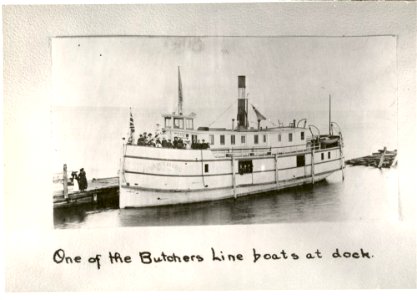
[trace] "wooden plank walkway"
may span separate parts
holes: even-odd
[[[84,191],[69,191],[67,200],[64,197],[64,191],[61,193],[53,196],[54,207],[68,206],[72,206],[81,204],[101,201],[108,198],[113,197],[118,197],[119,187],[119,177],[111,177],[109,178],[105,178],[95,179],[88,181],[88,188]]]

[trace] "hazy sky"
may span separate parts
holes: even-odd
[[[347,157],[366,155],[385,145],[391,149],[396,148],[396,42],[394,37],[329,38],[301,38],[289,37],[272,38],[126,37],[96,38],[53,38],[52,49],[53,78],[52,123],[55,170],[59,170],[65,161],[71,170],[85,167],[90,176],[114,176],[118,168],[122,138],[129,132],[129,108],[131,106],[137,132],[154,130],[157,123],[162,124],[161,114],[176,111],[178,95],[177,67],[181,66],[185,113],[196,112],[196,126],[206,126],[216,120],[212,127],[231,127],[231,118],[236,118],[237,106],[237,75],[247,75],[246,85],[250,103],[254,104],[266,117],[277,123],[278,119],[286,124],[294,119],[308,118],[308,124],[315,124],[325,133],[328,129],[328,94],[332,93],[332,119],[340,124],[344,133]],[[256,127],[254,112],[249,112],[250,125]]]
[[[53,40],[53,57],[54,91],[53,106],[131,107],[135,110],[146,108],[146,115],[159,119],[160,113],[175,111],[177,101],[177,66],[181,66],[185,112],[197,112],[199,125],[207,125],[233,103],[237,103],[237,75],[246,75],[249,101],[270,118],[288,121],[295,117],[301,118],[305,116],[286,116],[286,111],[306,111],[315,112],[327,110],[329,92],[332,96],[334,111],[362,114],[366,111],[396,109],[396,76],[395,37],[351,37],[347,38],[287,37],[264,38],[172,37],[102,37],[98,38],[58,38]],[[230,119],[236,115],[236,104],[230,109],[216,125],[230,126]]]

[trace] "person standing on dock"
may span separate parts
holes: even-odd
[[[81,168],[79,173],[78,178],[79,187],[80,191],[83,191],[87,189],[88,185],[86,175],[86,173],[83,168]]]
[[[75,192],[77,192],[81,189],[79,189],[78,175],[76,171],[73,171],[71,174],[71,181],[73,184],[73,190],[71,191]]]

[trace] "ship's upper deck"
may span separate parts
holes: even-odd
[[[179,71],[178,69],[179,81],[179,91],[178,108],[177,112],[162,114],[163,120],[162,131],[158,129],[153,138],[151,134],[144,136],[142,141],[138,140],[138,145],[153,145],[161,147],[171,148],[171,141],[173,148],[200,150],[209,148],[212,153],[223,155],[233,153],[250,154],[261,153],[266,155],[308,151],[315,147],[321,147],[320,134],[314,136],[311,131],[310,126],[306,128],[307,119],[300,119],[297,124],[295,119],[285,126],[280,123],[280,126],[269,127],[265,126],[265,123],[269,124],[266,117],[253,105],[251,105],[256,115],[257,127],[255,128],[249,126],[248,110],[249,104],[246,92],[246,81],[245,76],[238,76],[238,106],[236,119],[232,119],[232,129],[207,127],[198,127],[196,130],[194,121],[197,114],[192,113],[188,114],[183,114],[182,104],[183,104],[182,88]],[[338,139],[332,138],[323,143],[324,147],[336,146]],[[134,144],[132,136],[129,143]]]
[[[317,149],[321,147],[318,142],[319,135],[313,135],[309,128],[306,128],[306,120],[302,119],[297,124],[295,120],[286,126],[265,127],[253,128],[254,127],[229,129],[223,128],[199,127],[194,130],[194,122],[195,114],[186,116],[174,114],[169,115],[162,115],[165,119],[165,126],[162,130],[162,137],[172,140],[176,137],[181,139],[188,145],[204,143],[208,144],[210,149],[215,157],[222,157],[232,153],[243,155],[270,155],[275,153],[280,154],[299,152],[311,151],[312,148]],[[303,126],[296,126],[301,123]]]
[[[208,143],[211,150],[239,150],[269,148],[281,148],[281,152],[294,151],[306,149],[307,143],[311,136],[309,129],[302,127],[282,127],[262,128],[258,129],[250,128],[244,130],[236,129],[214,128],[200,128],[197,130],[165,127],[162,131],[164,138],[173,140],[176,137],[180,138],[186,142],[191,144],[196,143]]]

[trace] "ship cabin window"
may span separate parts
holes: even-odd
[[[241,144],[245,144],[246,142],[246,137],[247,136],[243,135],[241,137]]]
[[[182,118],[174,118],[174,128],[183,129],[184,129],[184,119]]]
[[[254,135],[254,144],[258,144],[259,142],[259,136],[258,135]]]
[[[263,138],[263,142],[266,143],[267,141],[267,137],[264,133]]]
[[[235,145],[235,135],[231,135],[231,145]]]
[[[171,117],[165,117],[165,128],[171,128],[172,126],[172,121]]]
[[[213,145],[214,145],[214,135],[210,135],[210,144]]]
[[[288,138],[289,142],[292,142],[293,138],[292,132],[291,134],[290,132]]]
[[[278,142],[281,142],[281,134],[278,134]]]
[[[240,160],[238,165],[239,169],[239,174],[241,175],[251,173],[253,172],[253,165],[251,160]]]
[[[220,135],[220,143],[221,145],[225,145],[225,135]]]
[[[331,152],[328,152],[328,159],[332,158],[331,157]]]
[[[193,129],[193,119],[186,119],[186,129]]]
[[[324,160],[324,153],[321,153],[321,160]]]
[[[204,172],[207,173],[209,172],[209,164],[205,164],[204,167]]]
[[[305,155],[297,155],[297,167],[300,167],[305,166]]]
[[[304,140],[305,136],[305,133],[303,132],[301,132],[301,140]]]

